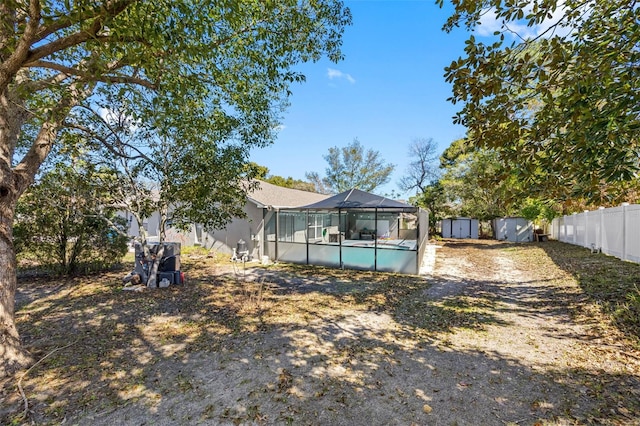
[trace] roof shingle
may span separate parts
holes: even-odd
[[[271,206],[277,208],[296,207],[314,203],[326,199],[328,195],[321,194],[294,189],[277,186],[263,181],[259,181],[259,188],[247,195],[248,199],[253,202],[259,207]]]

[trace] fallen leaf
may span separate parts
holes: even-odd
[[[423,412],[427,414],[431,413],[432,411],[432,407],[427,404],[424,404],[423,407]]]

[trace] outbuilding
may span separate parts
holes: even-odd
[[[530,221],[522,217],[505,217],[503,218],[496,218],[493,222],[494,235],[495,239],[513,242],[528,242],[533,241],[533,223]]]
[[[479,222],[477,219],[461,217],[455,218],[443,219],[441,222],[441,232],[443,238],[464,238],[479,239]]]

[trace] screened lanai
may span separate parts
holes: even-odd
[[[428,237],[428,213],[413,206],[355,189],[353,189],[312,204],[292,209],[282,209],[271,215],[265,226],[265,253],[273,260],[341,268],[394,272],[417,274]]]

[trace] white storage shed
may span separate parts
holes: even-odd
[[[533,241],[534,235],[533,237],[534,230],[533,223],[522,217],[506,217],[504,218],[497,218],[493,220],[494,230],[494,237],[498,240],[502,240],[514,242],[528,242]]]
[[[464,238],[479,239],[479,223],[477,219],[459,217],[457,218],[442,219],[441,224],[442,238]]]

